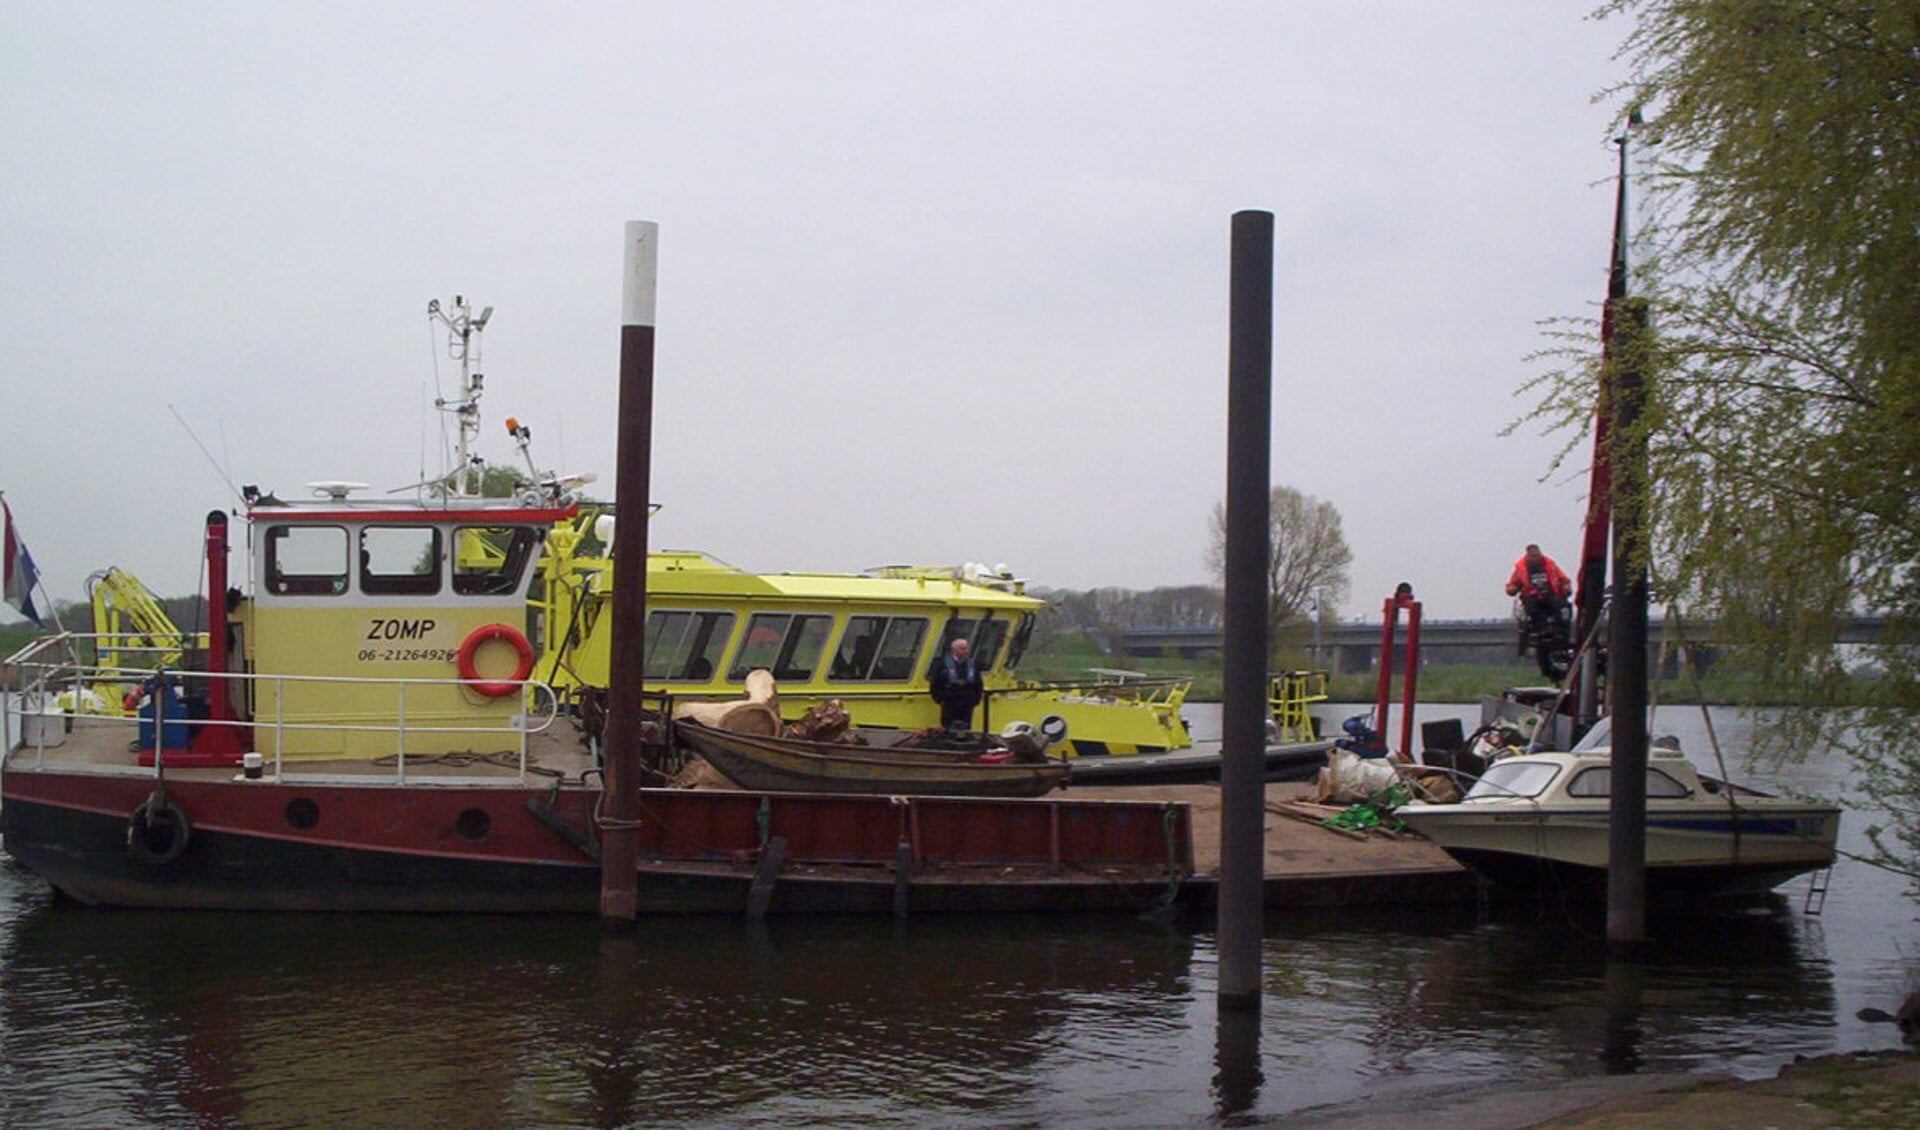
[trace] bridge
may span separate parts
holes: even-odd
[[[1424,620],[1420,628],[1423,663],[1505,665],[1530,661],[1517,654],[1517,627],[1511,619]],[[1320,628],[1317,635],[1309,627],[1298,628],[1296,638],[1309,653],[1311,662],[1340,674],[1368,671],[1377,665],[1382,626],[1377,622],[1345,622]],[[1108,632],[1105,645],[1112,655],[1133,657],[1218,655],[1223,642],[1219,628],[1146,628]],[[1687,623],[1687,642],[1696,650],[1701,668],[1710,665],[1717,643],[1718,621],[1708,620]],[[1877,641],[1884,629],[1884,616],[1852,617],[1837,636],[1842,643],[1858,644]],[[1680,639],[1678,631],[1669,634],[1663,617],[1649,622],[1649,645],[1656,659],[1662,643]],[[1404,642],[1404,624],[1396,638]]]

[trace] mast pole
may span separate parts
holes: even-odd
[[[1601,373],[1596,406],[1587,516],[1577,577],[1573,641],[1594,640],[1604,601],[1612,520],[1613,492],[1610,444],[1614,421],[1609,366],[1612,362],[1619,310],[1628,295],[1627,187],[1629,167],[1629,132],[1639,113],[1631,113],[1628,127],[1614,140],[1618,149],[1615,212],[1612,237],[1607,300],[1603,308],[1601,330]],[[1589,646],[1582,654],[1578,673],[1574,735],[1576,739],[1596,722],[1600,714],[1599,651]]]

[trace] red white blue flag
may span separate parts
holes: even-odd
[[[4,600],[37,624],[42,622],[33,602],[32,593],[38,582],[37,571],[23,542],[19,539],[9,508],[0,499],[0,533],[3,537],[4,593]]]

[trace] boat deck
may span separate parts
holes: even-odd
[[[1312,786],[1302,783],[1268,783],[1265,787],[1264,900],[1269,909],[1469,902],[1477,896],[1477,880],[1438,848],[1417,836],[1357,835],[1319,826],[1292,806],[1308,797]],[[562,722],[528,737],[525,772],[517,750],[486,750],[426,756],[288,761],[276,768],[269,760],[262,785],[306,783],[521,786],[554,782],[578,787],[593,770],[591,757],[571,724]],[[1222,804],[1218,783],[1116,786],[1075,784],[1035,800],[997,803],[1047,805],[1065,801],[1184,806],[1191,831],[1192,868],[1177,892],[1182,904],[1209,910],[1217,900]],[[126,720],[79,717],[59,736],[59,745],[16,749],[9,765],[28,771],[44,757],[47,768],[117,776],[153,773],[136,767],[139,750],[129,745],[134,726]],[[977,893],[947,896],[958,908],[996,909],[998,904],[980,886],[1059,886],[1061,880],[1007,868],[1000,873],[940,875],[939,885],[973,888]],[[802,889],[829,882],[834,871],[794,859],[783,873],[782,887]],[[167,767],[166,777],[176,781],[231,781],[242,775],[236,766],[210,768]],[[707,777],[695,778],[701,788],[738,792]],[[933,888],[931,872],[920,879],[917,891]],[[1054,900],[1070,910],[1082,896]],[[1143,890],[1157,880],[1136,875]],[[822,908],[838,909],[837,901],[822,899]]]
[[[287,759],[277,767],[286,779],[366,782],[403,779],[411,783],[518,783],[522,778],[519,750],[502,748],[435,754],[411,754],[405,757]],[[124,773],[137,767],[143,752],[151,760],[152,748],[141,749],[133,740],[137,728],[131,719],[77,715],[68,719],[58,745],[24,745],[13,753],[11,763],[24,767],[37,766],[43,756],[48,766]],[[546,729],[527,734],[526,775],[533,779],[577,781],[595,765],[583,741],[570,722],[558,719]],[[239,766],[197,767],[175,763],[163,766],[168,777],[190,780],[227,780],[243,775]],[[270,758],[263,768],[267,777],[275,776],[275,764]]]
[[[1479,883],[1472,873],[1427,840],[1410,833],[1357,835],[1320,826],[1289,807],[1312,797],[1312,784],[1282,781],[1265,785],[1264,856],[1264,898],[1268,908],[1424,904],[1474,901]],[[1222,797],[1218,784],[1070,787],[1068,793],[1089,799],[1157,799],[1188,805],[1191,816],[1195,872],[1182,895],[1198,905],[1213,906],[1221,860]]]

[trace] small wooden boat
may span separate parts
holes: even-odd
[[[858,744],[777,737],[720,730],[688,719],[674,723],[675,737],[705,759],[736,785],[754,791],[844,793],[868,795],[934,795],[994,797],[1030,797],[1045,794],[1065,782],[1068,767],[1060,761],[1020,761],[1007,750],[980,752],[901,745],[916,735],[911,732],[892,732],[893,744]]]

